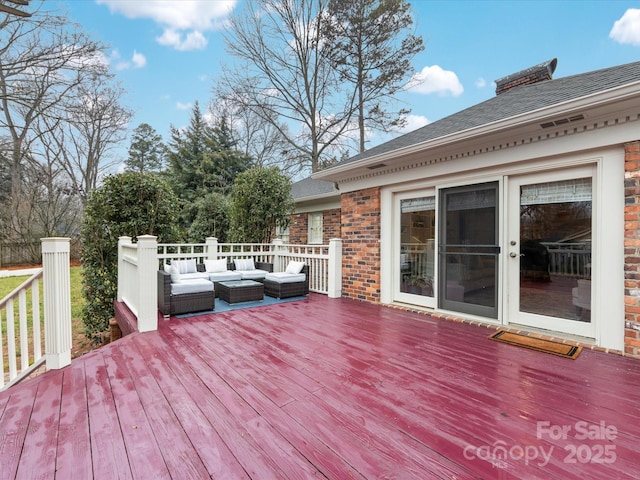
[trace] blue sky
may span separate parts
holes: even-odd
[[[447,1],[415,0],[411,2],[417,34],[423,37],[426,49],[412,61],[423,83],[417,88],[400,96],[412,110],[409,125],[411,130],[490,98],[495,94],[494,80],[553,58],[558,58],[556,78],[640,60],[640,1],[557,1],[545,0],[523,1]],[[170,125],[181,127],[187,125],[194,101],[198,101],[203,111],[211,99],[213,87],[222,65],[233,61],[225,52],[222,30],[229,13],[242,8],[246,0],[48,0],[49,7],[58,4],[95,39],[110,45],[108,60],[127,93],[124,102],[136,112],[130,129],[147,122],[168,142]],[[381,138],[373,138],[369,146],[380,143]]]

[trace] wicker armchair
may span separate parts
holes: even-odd
[[[213,310],[215,306],[215,299],[213,291],[208,291],[178,294],[176,295],[171,293],[171,275],[163,270],[158,270],[157,277],[158,299],[158,308],[165,317],[172,315],[202,311]]]
[[[297,296],[304,296],[309,294],[309,266],[305,265],[301,271],[305,276],[305,280],[298,282],[279,282],[271,280],[265,278],[263,282],[264,288],[264,294],[268,296],[274,297],[279,299]]]

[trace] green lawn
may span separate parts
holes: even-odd
[[[82,295],[82,267],[78,266],[73,266],[70,270],[71,312],[72,318],[72,357],[76,357],[85,353],[92,348],[89,342],[84,335],[84,325],[81,318],[82,310],[84,299]],[[29,276],[14,277],[0,278],[0,299],[11,292],[29,278]],[[17,305],[14,306],[14,315],[16,319],[16,333],[18,330],[18,314]],[[6,327],[4,324],[2,329],[3,337],[3,343],[6,343]],[[31,297],[29,293],[27,297],[29,315],[31,310]],[[40,293],[41,305],[43,300],[42,287],[42,280],[40,283]]]

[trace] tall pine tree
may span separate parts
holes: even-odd
[[[142,122],[133,132],[130,148],[128,152],[129,156],[125,162],[125,170],[142,173],[155,172],[161,171],[163,167],[165,154],[165,147],[162,141],[162,137],[148,124]]]
[[[226,122],[221,121],[215,126],[208,125],[200,110],[198,102],[194,106],[188,127],[183,130],[172,127],[171,136],[167,151],[168,167],[166,172],[169,182],[180,199],[182,206],[181,222],[185,231],[189,229],[203,205],[202,200],[214,193],[226,196],[230,191],[234,180],[238,174],[251,167],[252,163],[250,159],[234,148],[233,138]]]
[[[365,151],[366,135],[367,130],[376,130],[386,132],[404,125],[409,109],[392,110],[391,105],[395,94],[402,90],[414,72],[411,62],[413,57],[424,49],[422,38],[409,32],[414,22],[410,12],[410,5],[403,0],[330,0],[329,5],[327,27],[324,32],[327,42],[333,47],[332,54],[334,65],[338,70],[342,81],[353,85],[356,90],[357,116],[360,152]]]

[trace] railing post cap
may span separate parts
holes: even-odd
[[[47,237],[41,239],[43,253],[68,252],[70,243],[70,238],[62,237]]]
[[[156,243],[157,239],[157,237],[152,235],[142,235],[138,237],[137,238],[138,244],[145,244]]]

